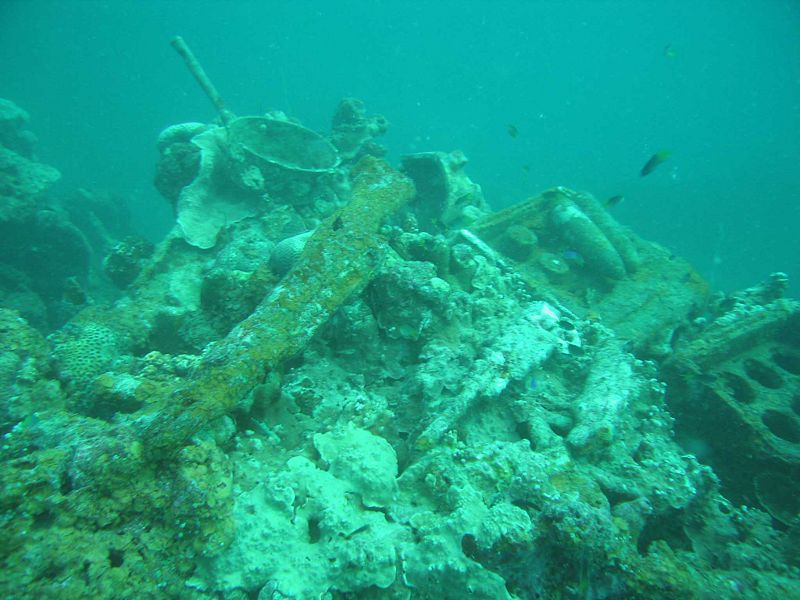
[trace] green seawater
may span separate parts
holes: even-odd
[[[178,33],[188,41],[234,112],[252,114],[279,108],[314,129],[326,131],[333,108],[345,94],[362,98],[370,110],[386,115],[392,124],[386,141],[394,157],[413,151],[462,149],[470,159],[470,173],[494,208],[507,206],[556,184],[589,191],[601,199],[623,193],[627,199],[615,210],[619,219],[640,234],[689,259],[718,289],[744,288],[774,271],[786,271],[793,280],[791,296],[800,291],[800,169],[800,5],[792,0],[679,2],[593,1],[360,1],[181,2],[5,0],[0,4],[0,77],[2,93],[32,114],[41,159],[63,171],[65,184],[112,189],[128,200],[139,229],[157,240],[172,223],[170,211],[151,185],[157,133],[169,124],[192,120],[207,122],[215,114],[167,42]],[[673,156],[647,179],[637,175],[649,156],[664,148]]]

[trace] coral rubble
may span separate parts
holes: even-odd
[[[388,127],[384,117],[368,116],[361,101],[346,98],[335,113],[330,139],[280,115],[238,118],[225,127],[188,122],[160,135],[156,186],[176,208],[176,228],[153,248],[144,241],[69,222],[86,248],[83,278],[102,268],[121,292],[103,302],[88,297],[46,336],[32,328],[8,300],[0,311],[2,565],[0,587],[5,597],[116,598],[373,598],[600,599],[787,598],[800,596],[797,503],[800,385],[800,323],[797,302],[782,298],[783,277],[729,297],[715,297],[690,265],[623,227],[589,194],[558,187],[498,212],[491,212],[461,152],[425,152],[404,157],[400,171],[387,164],[375,139]],[[53,174],[27,155],[24,112],[0,103],[0,143],[26,168],[39,169],[38,188],[0,182],[20,206],[34,202]],[[24,289],[26,274],[5,260],[0,275]],[[90,258],[100,245],[109,253],[101,262]]]

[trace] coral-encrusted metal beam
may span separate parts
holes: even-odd
[[[205,351],[198,369],[187,385],[174,393],[172,404],[151,418],[141,420],[142,449],[148,458],[156,459],[185,443],[194,433],[214,419],[227,413],[261,381],[267,372],[301,351],[319,328],[341,306],[368,284],[383,256],[384,244],[379,232],[381,224],[414,196],[414,187],[410,180],[382,161],[366,156],[353,169],[352,199],[347,205],[326,219],[309,239],[297,264],[250,316],[239,324],[222,340],[213,344]]]

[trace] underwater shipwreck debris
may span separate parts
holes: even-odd
[[[639,259],[637,255],[636,244],[631,233],[619,224],[604,208],[601,203],[588,194],[561,187],[544,191],[541,195],[484,217],[474,225],[475,232],[492,241],[506,234],[511,226],[524,226],[531,230],[541,241],[544,248],[578,251],[586,261],[588,268],[598,276],[619,280],[635,272]]]
[[[621,337],[632,340],[633,349],[642,356],[663,356],[669,353],[673,334],[685,321],[686,315],[704,304],[709,296],[708,287],[687,262],[674,257],[658,245],[646,242],[618,223],[602,204],[589,194],[559,187],[477,220],[471,229],[511,262],[512,266],[533,290],[551,289],[574,310],[582,314],[596,314]],[[524,230],[530,231],[530,243],[521,254],[518,241],[525,238]],[[685,285],[675,286],[668,283],[679,278],[685,279]],[[510,245],[509,236],[512,231],[516,240]]]
[[[441,152],[425,152],[402,156],[401,170],[414,181],[417,192],[413,202],[413,210],[422,229],[431,232],[467,226],[489,212],[480,186],[471,181],[462,168],[469,162],[463,152],[457,150],[449,153]]]
[[[552,208],[551,217],[555,229],[563,232],[564,239],[570,247],[574,247],[585,259],[588,267],[601,275],[616,280],[621,279],[626,275],[625,267],[620,255],[607,237],[600,229],[575,203],[568,199],[564,199]]]
[[[226,129],[227,137],[227,151],[238,165],[247,165],[247,157],[261,161],[288,171],[311,173],[329,173],[339,165],[340,159],[334,146],[321,135],[292,121],[261,117],[239,117],[228,124]]]
[[[800,522],[800,482],[797,477],[793,477],[768,471],[764,471],[756,474],[753,481],[755,493],[760,503],[771,516],[785,525],[790,526],[797,526]]]
[[[447,432],[453,430],[458,422],[474,405],[479,399],[493,398],[501,395],[511,381],[522,379],[526,373],[539,366],[556,350],[564,346],[563,338],[566,332],[562,332],[559,325],[560,316],[556,309],[544,302],[536,302],[521,309],[519,314],[510,317],[507,326],[503,327],[506,333],[485,349],[484,354],[476,360],[475,368],[468,380],[462,382],[462,391],[448,401],[418,435],[415,444],[419,450],[428,450],[435,446]]]
[[[176,198],[177,222],[187,242],[202,249],[213,247],[222,228],[262,211],[266,199],[278,197],[296,204],[307,204],[322,196],[335,197],[331,176],[340,163],[337,148],[326,138],[279,113],[266,116],[236,116],[225,108],[221,97],[207,75],[182,38],[176,37],[172,43],[220,115],[222,127],[207,126],[201,129],[192,123],[182,125],[177,132],[174,125],[159,136],[159,149],[162,158],[158,165],[157,186],[170,199]],[[192,149],[185,146],[187,141],[199,149],[199,166]],[[189,131],[198,131],[187,139]]]
[[[489,215],[478,186],[467,177],[461,153],[425,153],[406,160],[406,175],[371,157],[370,131],[382,128],[352,101],[341,109],[340,159],[333,172],[310,175],[336,178],[341,196],[307,203],[305,192],[285,188],[266,199],[255,170],[234,171],[221,151],[219,185],[254,202],[254,214],[221,227],[204,250],[173,231],[148,258],[123,245],[120,280],[134,279],[114,306],[89,305],[46,341],[11,311],[0,310],[0,393],[9,400],[0,409],[4,538],[0,590],[6,597],[116,597],[129,590],[145,598],[243,598],[392,597],[403,598],[643,598],[659,600],[730,597],[732,590],[758,590],[760,597],[799,597],[792,538],[760,508],[739,508],[719,494],[719,476],[674,441],[660,368],[666,356],[677,355],[676,379],[719,339],[711,331],[774,317],[785,277],[708,307],[708,289],[688,264],[622,227],[591,195],[559,187],[503,211]],[[778,323],[760,355],[736,364],[759,399],[758,385],[785,399],[800,369],[794,317]],[[162,159],[176,149],[165,174],[190,185],[191,139],[225,128],[192,123],[164,134]],[[757,478],[751,490],[765,508],[788,524],[797,505],[781,489],[793,474],[777,469]],[[611,256],[621,276],[615,279],[594,264],[584,234]],[[709,398],[691,395],[719,379],[711,357],[709,373],[690,380],[686,403]],[[791,426],[765,409],[764,426],[780,438],[793,436]],[[562,210],[581,215],[583,235],[557,217]],[[711,325],[698,325],[706,309],[717,317]],[[710,418],[715,426],[725,424],[721,410]],[[314,144],[301,134],[300,154]]]
[[[775,285],[768,283],[735,295],[722,303],[723,310],[693,338],[679,345],[665,363],[662,374],[668,385],[667,399],[676,419],[678,436],[691,448],[700,439],[709,451],[701,454],[714,468],[722,480],[724,493],[733,501],[752,505],[760,503],[759,497],[777,497],[769,489],[768,483],[786,477],[796,479],[800,474],[800,302],[774,297]],[[757,476],[765,471],[775,475],[770,479],[762,479],[762,491],[758,491]],[[781,277],[772,277],[773,283]]]
[[[189,70],[216,109],[224,125],[228,125],[231,117],[225,108],[223,99],[199,62],[189,47],[181,36],[175,36],[170,43],[186,64]]]
[[[337,213],[326,219],[308,240],[299,261],[261,305],[223,340],[214,344],[204,353],[198,377],[177,394],[181,400],[169,406],[144,428],[143,437],[146,452],[157,457],[183,444],[192,434],[215,418],[225,414],[261,380],[264,374],[301,350],[321,325],[346,301],[365,287],[379,262],[382,250],[378,230],[383,221],[411,199],[414,188],[410,181],[383,162],[366,156],[353,170],[354,181],[351,201]],[[332,225],[339,218],[350,224],[345,228],[334,229]]]
[[[277,198],[294,205],[306,205],[321,197],[337,198],[332,177],[341,160],[334,146],[318,133],[276,115],[261,117],[240,117],[230,121],[227,127],[209,127],[191,138],[192,145],[199,149],[199,164],[195,178],[178,193],[176,208],[178,224],[187,242],[202,249],[213,247],[222,228],[266,210],[267,200]],[[187,179],[185,173],[196,169],[179,162],[188,155],[183,142],[179,140],[172,144],[164,144],[159,171],[170,174],[171,179],[159,178],[160,189],[173,190]]]

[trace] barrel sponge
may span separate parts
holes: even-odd
[[[603,232],[572,200],[562,199],[553,209],[551,215],[552,222],[566,242],[582,255],[587,266],[604,276],[614,279],[622,279],[626,274],[625,266],[618,252]]]
[[[368,431],[348,425],[346,427],[314,436],[314,444],[321,457],[329,466],[329,473],[350,485],[353,492],[360,494],[364,505],[370,507],[386,506],[394,499],[396,491],[396,479],[398,470],[397,457],[393,447],[383,438],[375,435]]]

